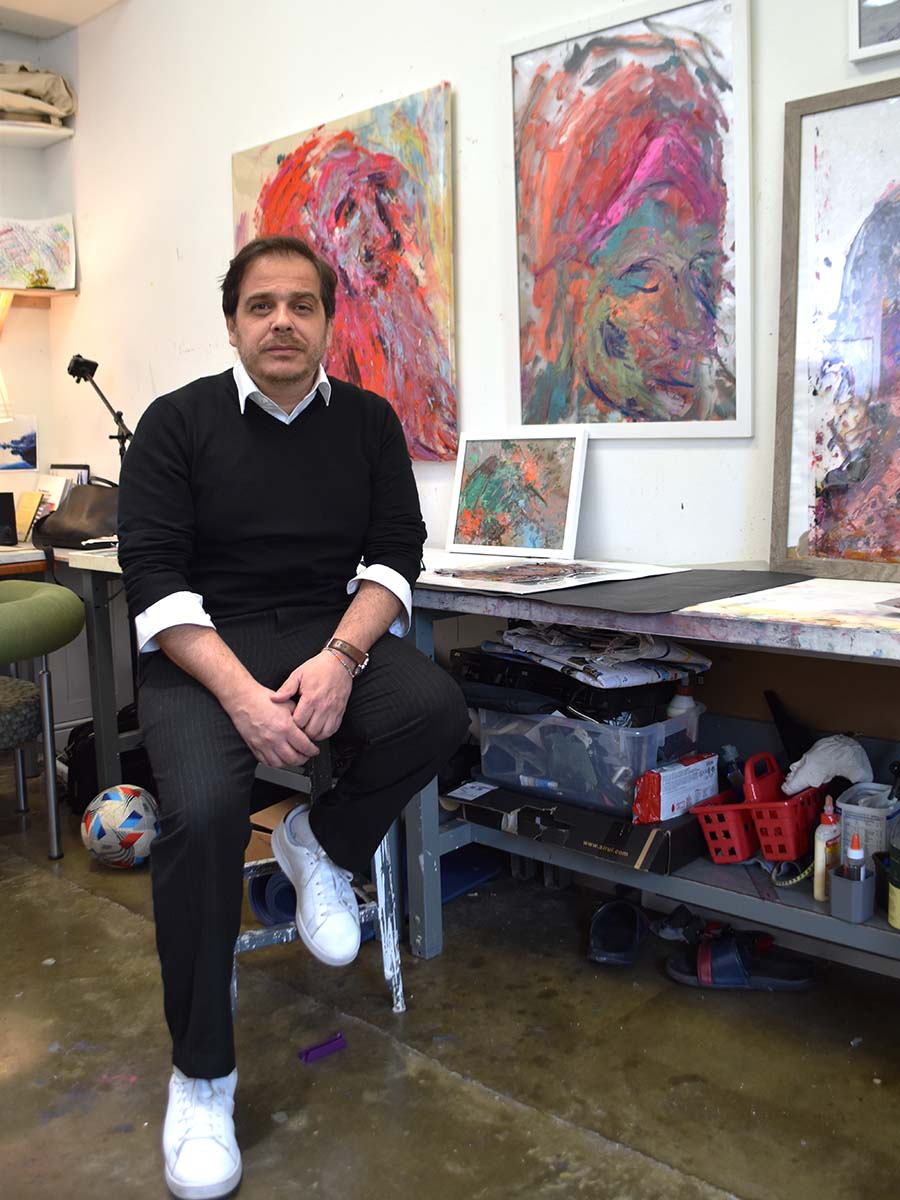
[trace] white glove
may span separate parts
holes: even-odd
[[[835,735],[817,741],[798,761],[792,764],[781,789],[785,795],[793,795],[808,788],[817,787],[840,775],[851,783],[868,782],[873,781],[873,769],[865,751],[858,741],[846,735]]]

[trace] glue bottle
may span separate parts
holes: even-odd
[[[814,836],[814,897],[816,901],[825,902],[829,899],[830,870],[840,863],[841,832],[840,817],[835,811],[832,796],[826,797],[824,810]]]
[[[865,878],[865,853],[861,845],[858,833],[854,833],[850,846],[846,852],[846,861],[844,867],[844,876],[851,880],[859,881]]]
[[[696,705],[690,686],[685,683],[679,683],[666,709],[666,718],[673,718],[693,709]]]

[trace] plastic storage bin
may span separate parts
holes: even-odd
[[[601,725],[560,716],[529,716],[480,710],[481,772],[483,779],[498,785],[630,817],[637,777],[654,766],[692,751],[696,747],[699,718],[704,710],[699,704],[691,712],[644,727],[632,728]]]

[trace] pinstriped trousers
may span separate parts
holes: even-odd
[[[235,1064],[229,989],[234,943],[240,927],[244,851],[250,836],[250,801],[256,760],[213,695],[160,652],[141,657],[139,700],[140,723],[156,782],[160,807],[160,832],[150,851],[157,946],[161,964],[166,1018],[173,1041],[173,1063],[189,1077],[213,1078],[229,1074]],[[352,870],[366,869],[378,844],[413,794],[431,778],[465,737],[469,719],[461,692],[450,676],[402,639],[386,634],[372,648],[368,668],[355,680],[342,725],[332,743],[356,751],[351,764],[333,789],[316,803],[310,817],[314,833],[335,863]],[[217,622],[218,633],[259,682],[275,689],[298,664],[315,655],[335,629],[341,612],[313,617],[299,609],[282,609],[266,614]]]

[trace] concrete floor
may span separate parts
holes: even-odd
[[[824,966],[816,990],[800,995],[696,992],[668,981],[660,968],[665,948],[651,938],[636,970],[596,968],[585,959],[586,924],[597,897],[571,889],[560,893],[504,876],[445,906],[446,952],[428,963],[403,955],[409,1012],[393,1016],[374,943],[365,944],[354,966],[333,972],[314,962],[299,944],[255,953],[242,961],[237,1035],[240,1079],[235,1122],[246,1165],[241,1200],[312,1196],[341,1200],[387,1195],[445,1200],[568,1200],[701,1200],[733,1195],[745,1200],[876,1200],[896,1194],[900,1074],[895,982],[848,969]],[[66,808],[65,859],[49,864],[39,787],[33,787],[36,814],[27,832],[17,826],[9,771],[0,771],[0,1197],[164,1198],[159,1145],[169,1067],[146,870],[112,872],[88,860]],[[298,1060],[296,1051],[341,1029],[348,1048],[309,1067]]]

